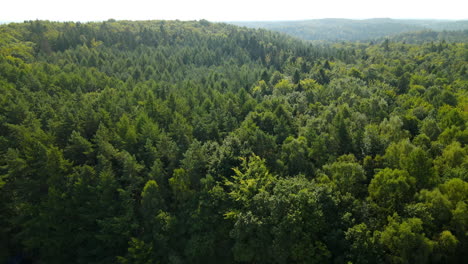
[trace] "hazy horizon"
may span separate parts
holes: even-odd
[[[64,1],[54,0],[35,1],[29,0],[17,0],[4,3],[0,13],[0,21],[7,22],[21,22],[27,20],[76,21],[86,22],[95,21],[105,21],[109,19],[124,20],[197,20],[204,19],[215,22],[291,21],[333,18],[354,19],[358,20],[380,18],[404,19],[457,20],[468,20],[468,2],[459,0],[447,0],[443,2],[431,0],[421,0],[409,1],[405,0],[385,1],[358,0],[354,1],[332,0],[325,2],[300,0],[280,1],[271,1],[261,0],[257,1],[241,0],[236,1],[210,0],[189,1],[185,0],[161,1],[139,0],[129,1],[119,0],[111,1],[107,0],[99,1],[84,0],[70,3]]]
[[[210,22],[217,23],[257,23],[255,22],[264,23],[289,22],[311,21],[316,20],[346,20],[361,21],[372,20],[385,19],[407,21],[407,20],[432,21],[444,21],[451,22],[464,21],[468,21],[468,19],[451,19],[429,18],[398,18],[382,17],[360,18],[361,19],[355,18],[331,17],[321,18],[299,19],[283,20],[235,20],[215,21],[202,18],[198,19],[189,19],[185,20],[181,19],[117,19],[110,17],[110,18],[98,20],[61,20],[39,19],[28,19],[12,21],[6,21],[0,20],[0,24],[17,23],[21,23],[27,21],[32,21],[39,20],[43,21],[60,22],[79,22],[83,23],[94,22],[103,22],[108,21],[113,19],[117,21],[156,21],[160,20],[165,21],[195,21],[206,20]]]

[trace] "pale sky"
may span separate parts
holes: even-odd
[[[248,21],[271,20],[297,20],[321,18],[352,18],[356,19],[373,18],[422,18],[445,19],[468,19],[468,0],[337,0],[285,0],[281,1],[269,0],[133,0],[0,0],[0,21],[20,21],[36,19],[58,21],[102,21],[110,18],[132,20],[166,19],[193,20],[206,19],[210,21]]]

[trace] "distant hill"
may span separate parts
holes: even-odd
[[[408,32],[403,33],[395,35],[388,37],[388,39],[394,42],[402,42],[414,44],[419,44],[431,42],[439,42],[444,41],[450,43],[457,43],[468,42],[468,30],[443,31],[425,30],[424,31]],[[387,38],[381,38],[380,41],[383,41]]]
[[[297,21],[280,21],[258,22],[232,22],[232,24],[254,28],[262,28],[282,32],[305,40],[342,41],[365,41],[409,32],[430,30],[437,31],[468,30],[468,20],[457,21],[445,20],[406,20],[383,18],[378,18],[374,19],[359,20],[345,19],[320,19]]]

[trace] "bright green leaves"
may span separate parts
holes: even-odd
[[[326,195],[323,188],[300,176],[292,178],[279,179],[273,183],[266,184],[269,188],[255,194],[249,201],[237,200],[235,201],[245,204],[234,211],[230,212],[226,215],[235,222],[230,236],[234,239],[233,254],[237,261],[264,263],[322,263],[328,261],[331,256],[330,252],[325,243],[322,231],[328,226],[324,210],[325,204],[333,204]],[[238,193],[230,193],[233,198],[239,197]]]
[[[363,148],[365,154],[373,156],[380,154],[380,156],[383,152],[385,147],[385,140],[384,138],[380,136],[380,130],[378,126],[376,125],[371,124],[365,126],[364,131],[363,140],[363,144],[362,148]]]
[[[427,263],[430,259],[430,255],[433,251],[434,243],[424,236],[423,231],[423,222],[417,218],[411,218],[402,220],[397,214],[388,218],[389,222],[388,224],[382,232],[380,232],[378,240],[388,255],[386,262],[393,263]]]
[[[404,168],[410,175],[416,179],[416,185],[418,189],[426,188],[430,188],[434,186],[438,183],[438,179],[435,174],[433,167],[432,160],[426,151],[420,148],[416,148],[406,157],[401,157],[402,168]]]
[[[354,226],[350,228],[345,232],[346,240],[350,242],[350,246],[349,251],[350,255],[349,258],[355,263],[372,263],[378,259],[378,243],[377,239],[373,235],[372,231],[365,223],[361,223]]]
[[[364,170],[352,154],[339,157],[337,161],[331,164],[325,165],[323,168],[325,172],[330,175],[332,179],[339,189],[344,193],[348,192],[357,197],[364,197],[366,193],[366,188],[367,178]]]
[[[468,174],[468,158],[467,151],[466,147],[462,148],[460,143],[454,142],[445,148],[440,156],[435,159],[434,164],[435,169],[443,178],[448,179],[458,177],[464,180],[468,180],[467,176]]]
[[[185,169],[180,168],[174,170],[173,175],[169,180],[169,185],[176,200],[180,202],[189,199],[193,191],[191,188],[190,176],[189,175]]]
[[[144,242],[135,238],[132,238],[129,243],[128,254],[124,257],[117,257],[118,262],[122,264],[156,264],[160,262],[156,261],[152,253],[153,249],[152,244],[148,245]]]
[[[440,124],[442,129],[451,128],[449,127],[455,126],[459,127],[463,130],[465,127],[466,120],[464,120],[462,111],[460,109],[451,107],[447,105],[443,106],[439,110],[438,118],[440,119]]]
[[[407,206],[405,211],[408,212],[415,208],[419,208],[414,215],[420,217],[424,222],[424,229],[428,237],[434,239],[434,249],[433,258],[438,262],[451,262],[455,263],[463,258],[463,255],[457,254],[452,254],[463,248],[468,242],[467,235],[468,225],[468,211],[467,207],[468,197],[468,184],[460,179],[451,179],[431,191],[425,190],[420,191],[416,196],[419,203]]]
[[[410,202],[415,191],[416,179],[408,174],[406,171],[395,169],[394,170],[386,168],[376,174],[370,183],[368,189],[370,199],[375,202],[380,206],[387,209],[389,212],[401,210],[405,203]]]
[[[273,186],[273,182],[275,181],[275,177],[268,170],[266,166],[265,161],[258,156],[252,155],[251,157],[242,159],[242,163],[240,167],[234,169],[235,174],[232,179],[227,181],[225,184],[231,188],[230,196],[236,201],[240,202],[245,205],[250,204],[253,197],[258,194],[266,191]]]
[[[276,96],[280,96],[285,95],[293,91],[293,85],[287,80],[283,79],[276,84],[275,85],[273,89],[273,94]]]
[[[449,231],[445,230],[440,233],[436,239],[436,243],[434,248],[435,254],[434,259],[440,262],[445,263],[451,263],[456,261],[456,259],[453,255],[453,254],[456,250],[459,244],[459,240]]]
[[[416,179],[416,185],[417,189],[428,188],[434,187],[439,181],[439,179],[433,167],[433,163],[429,153],[420,147],[416,147],[407,140],[403,140],[397,143],[392,143],[387,149],[384,158],[386,165],[391,168],[403,169]]]
[[[452,218],[450,223],[452,226],[457,235],[461,238],[463,237],[465,240],[465,245],[468,241],[467,242],[468,222],[468,201],[464,201],[456,204],[456,206],[452,212]]]
[[[152,218],[156,216],[160,210],[164,209],[164,201],[162,195],[161,197],[161,192],[157,183],[153,180],[149,180],[145,185],[141,194],[141,209],[146,221],[152,222]]]

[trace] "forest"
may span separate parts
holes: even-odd
[[[0,25],[0,263],[118,263],[122,264],[203,263],[464,263],[468,256],[468,39],[466,34],[451,40],[442,39],[445,35],[417,34],[360,43],[349,42],[313,44],[275,32],[206,21],[118,21],[111,19],[104,22],[67,22],[29,21]]]
[[[455,36],[462,34],[464,39],[457,38],[456,42],[464,42],[468,37],[468,20],[447,20],[425,19],[393,19],[387,18],[355,19],[329,18],[327,19],[318,19],[291,21],[254,21],[248,22],[244,21],[234,22],[230,22],[235,25],[256,28],[261,28],[281,32],[306,40],[316,42],[340,42],[344,41],[361,42],[369,42],[370,40],[395,37],[399,38],[402,33],[411,34],[415,33],[432,35],[429,41],[442,40],[449,41]],[[417,41],[427,41],[427,38],[416,38]],[[433,36],[439,34],[442,36]]]

